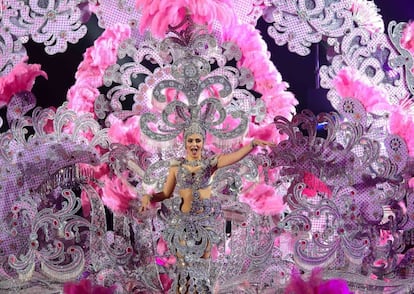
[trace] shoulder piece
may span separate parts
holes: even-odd
[[[181,165],[183,161],[184,160],[180,159],[174,158],[175,159],[171,159],[170,162],[170,167],[176,167]]]

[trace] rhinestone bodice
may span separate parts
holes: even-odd
[[[178,189],[190,189],[194,191],[207,188],[211,185],[212,174],[213,174],[217,167],[217,157],[214,157],[205,159],[199,161],[200,165],[192,170],[188,168],[189,165],[185,159],[179,160],[178,169],[176,178]]]

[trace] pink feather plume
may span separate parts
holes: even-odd
[[[47,74],[39,68],[42,67],[38,64],[26,64],[28,57],[25,57],[16,65],[13,68],[7,75],[0,77],[0,108],[5,106],[9,103],[12,96],[17,93],[24,91],[31,91],[35,81],[36,77],[41,76],[47,79]]]
[[[260,214],[267,215],[273,215],[278,214],[284,211],[285,207],[282,196],[276,194],[274,187],[263,183],[262,183],[255,186],[244,193],[240,197],[240,201],[249,205],[253,211]]]
[[[103,179],[105,183],[102,189],[102,199],[103,203],[107,206],[113,211],[122,213],[127,211],[130,206],[131,201],[137,198],[137,193],[128,185],[124,181],[117,177],[110,178],[106,175]]]
[[[139,124],[140,118],[139,116],[135,116],[128,118],[125,122],[113,116],[110,116],[111,125],[109,129],[108,135],[111,140],[111,142],[116,143],[121,143],[125,145],[136,144],[140,145],[140,129]]]
[[[135,2],[137,8],[141,10],[142,16],[140,24],[140,30],[142,34],[148,28],[154,36],[163,38],[168,31],[168,26],[176,26],[182,22],[187,14],[190,14],[194,22],[198,24],[207,24],[210,30],[212,29],[212,24],[217,21],[223,28],[227,28],[236,22],[236,16],[232,7],[232,1],[228,0],[158,0],[154,1],[146,0],[138,0]]]
[[[285,289],[285,294],[352,294],[349,289],[345,280],[339,279],[323,280],[322,275],[322,269],[318,268],[313,269],[309,280],[305,281],[297,270],[293,270],[291,278],[288,285]]]
[[[387,99],[387,93],[385,89],[376,85],[371,81],[366,76],[361,74],[358,70],[350,67],[345,67],[339,71],[336,77],[334,78],[333,83],[339,95],[343,98],[354,98],[360,101],[368,112],[373,112],[377,110],[390,110],[391,107]]]
[[[410,156],[414,156],[414,136],[411,134],[414,134],[414,121],[411,115],[400,108],[397,108],[390,114],[389,121],[390,132],[393,134],[398,135],[403,138],[407,146]]]
[[[252,72],[254,79],[254,90],[262,94],[262,98],[266,105],[267,114],[265,120],[266,123],[272,123],[275,115],[280,115],[290,119],[296,111],[294,106],[299,103],[292,93],[287,91],[288,84],[282,80],[281,75],[269,58],[270,54],[267,49],[267,46],[259,31],[249,24],[242,24],[231,27],[233,28],[224,34],[224,41],[230,41],[238,45],[243,55],[237,64],[239,68],[243,67],[247,68]]]

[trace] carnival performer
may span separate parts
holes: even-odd
[[[141,201],[141,211],[148,209],[151,202],[159,202],[172,197],[176,186],[179,197],[166,218],[166,226],[162,233],[164,239],[167,243],[170,252],[176,256],[177,260],[176,278],[171,288],[171,292],[186,293],[212,293],[209,274],[209,263],[212,246],[220,242],[222,230],[217,230],[217,220],[221,213],[220,202],[212,196],[211,186],[214,174],[217,169],[236,163],[251,152],[257,146],[273,146],[273,143],[257,139],[253,139],[250,143],[231,153],[214,155],[208,158],[203,157],[204,144],[206,137],[206,132],[199,124],[193,123],[185,130],[184,134],[186,157],[172,160],[166,180],[162,191],[157,193],[144,195]]]

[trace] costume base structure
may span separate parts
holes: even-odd
[[[121,293],[284,293],[297,273],[312,280],[302,286],[317,288],[332,280],[345,281],[350,290],[368,293],[413,293],[414,198],[413,189],[412,96],[414,92],[413,59],[404,33],[409,24],[390,22],[387,34],[372,23],[366,23],[350,1],[235,1],[230,7],[227,2],[209,1],[211,14],[190,2],[171,1],[171,8],[154,1],[153,6],[133,1],[115,3],[92,1],[41,1],[37,3],[17,0],[18,5],[5,4],[1,20],[0,41],[2,45],[0,102],[8,109],[3,124],[6,130],[0,134],[0,212],[3,228],[0,232],[0,293],[55,293],[86,288]],[[36,76],[44,75],[40,68],[26,64],[24,44],[29,39],[44,44],[47,54],[65,52],[68,43],[77,43],[88,29],[81,21],[93,12],[104,32],[86,52],[76,74],[76,82],[68,91],[67,101],[57,108],[36,108],[36,99],[31,91]],[[320,83],[335,111],[327,113],[295,112],[297,101],[269,59],[266,45],[254,26],[262,15],[268,23],[270,35],[278,45],[287,45],[291,52],[306,56],[312,43],[324,43],[330,64],[320,67]],[[143,212],[138,212],[143,194],[161,192],[169,168],[184,161],[182,134],[194,125],[206,132],[202,168],[206,170],[216,154],[230,152],[258,137],[276,142],[274,147],[258,148],[235,164],[221,168],[196,181],[191,173],[177,177],[180,186],[200,184],[191,190],[192,211],[183,213],[178,193]],[[211,198],[203,200],[198,190],[205,184],[211,189]]]

